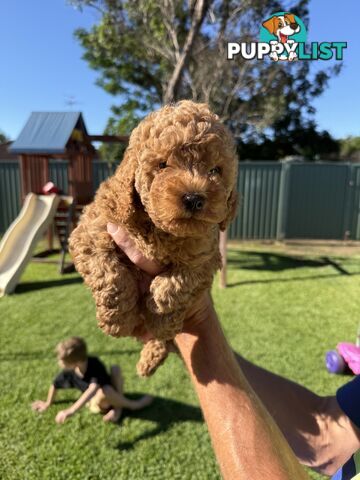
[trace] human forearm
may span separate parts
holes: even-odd
[[[321,437],[319,434],[319,424],[322,414],[323,399],[319,396],[298,384],[255,365],[246,360],[235,352],[236,359],[251,386],[274,419],[298,458],[304,464],[310,466],[316,466],[316,459],[319,453]]]
[[[53,402],[56,394],[56,388],[52,385],[51,385],[48,391],[47,400],[45,401],[41,400],[37,400],[32,403],[32,409],[40,413],[43,412],[48,409]]]
[[[258,479],[281,480],[306,479],[307,477],[276,425],[259,401],[244,377],[222,332],[214,311],[207,320],[194,327],[192,331],[179,334],[176,338],[176,343],[181,353],[198,395],[214,448],[224,479]]]
[[[236,358],[249,383],[274,419],[300,462],[325,475],[332,475],[360,446],[358,435],[350,421],[338,405],[335,397],[322,397],[302,386],[292,381],[268,371],[251,363],[235,352]]]
[[[55,398],[57,390],[56,389],[54,385],[51,385],[48,391],[48,393],[46,403],[48,406],[52,405],[53,402]]]
[[[193,305],[192,312],[188,312],[184,332],[177,335],[175,341],[188,369],[198,395],[206,419],[216,455],[225,480],[250,479],[302,480],[307,477],[273,421],[255,396],[236,362],[232,352],[223,335],[208,295],[204,295]],[[115,242],[138,267],[150,272],[144,265],[148,266],[148,262],[127,235],[125,231],[120,227],[109,230]],[[151,270],[153,276],[161,272],[159,268]],[[139,290],[143,291],[142,283]]]

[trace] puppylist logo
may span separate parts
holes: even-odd
[[[244,60],[262,60],[266,57],[271,58],[274,62],[283,61],[292,62],[298,60],[329,60],[333,58],[337,60],[343,60],[344,51],[347,47],[347,42],[342,41],[328,42],[314,42],[307,44],[307,33],[305,25],[299,17],[289,12],[277,12],[263,22],[260,31],[260,42],[241,42],[243,43],[229,42],[227,45],[227,59],[231,60],[240,55]]]

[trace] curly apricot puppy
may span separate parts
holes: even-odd
[[[144,325],[155,337],[145,345],[137,368],[140,375],[149,376],[167,356],[166,341],[173,339],[176,333],[181,331],[186,311],[203,292],[211,287],[214,274],[221,265],[218,243],[219,229],[224,230],[235,214],[236,196],[237,161],[233,139],[227,129],[219,121],[206,104],[197,104],[191,101],[182,101],[173,105],[168,105],[148,115],[132,133],[123,160],[113,176],[101,184],[93,202],[85,208],[79,224],[70,237],[70,250],[77,269],[91,289],[96,303],[99,326],[108,334],[117,337],[131,335],[136,327]],[[167,268],[153,279],[147,297],[141,299],[137,288],[138,270],[117,247],[105,229],[108,222],[123,225],[140,250],[148,259],[155,259]]]

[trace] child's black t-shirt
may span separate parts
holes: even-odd
[[[90,383],[96,383],[100,386],[111,385],[111,379],[109,374],[108,374],[104,365],[98,358],[89,356],[86,370],[83,377],[76,374],[74,370],[64,370],[59,373],[54,380],[53,384],[56,389],[72,388],[76,388],[84,392],[89,387]]]

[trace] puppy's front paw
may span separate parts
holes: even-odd
[[[145,313],[146,321],[146,327],[151,334],[156,338],[160,340],[172,340],[175,336],[178,333],[182,330],[185,314],[185,310],[176,311],[165,314],[158,314],[151,312],[149,310]]]
[[[166,314],[178,309],[180,305],[188,304],[190,294],[184,287],[186,280],[186,276],[174,275],[170,277],[160,275],[154,278],[150,286],[150,293],[147,299],[147,308],[152,312],[159,314]]]
[[[120,311],[116,308],[110,309],[109,307],[102,305],[98,305],[96,314],[99,326],[104,332],[106,334],[114,337],[131,336],[135,327],[141,323],[141,319],[137,307],[127,312]]]
[[[170,313],[174,308],[174,303],[170,297],[155,292],[155,294],[149,294],[146,299],[146,306],[149,311],[157,315],[162,315]]]

